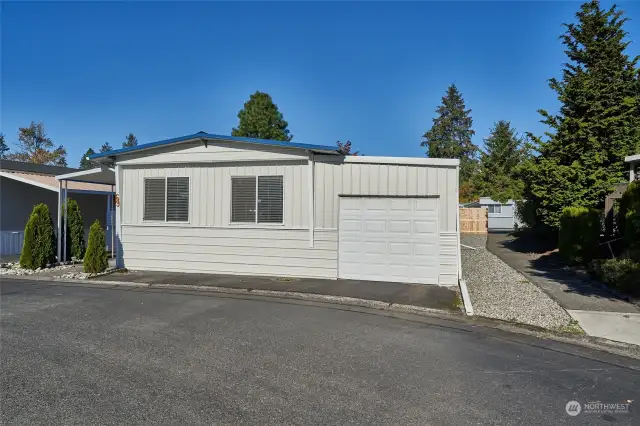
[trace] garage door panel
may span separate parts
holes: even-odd
[[[406,198],[384,198],[350,197],[341,200],[339,230],[339,276],[343,278],[379,281],[407,282],[431,284],[437,284],[439,264],[438,199]]]

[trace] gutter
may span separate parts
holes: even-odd
[[[474,313],[467,286],[462,274],[461,247],[460,230],[461,232],[460,221],[460,205],[459,201],[456,205],[456,221],[457,231],[456,235],[457,239],[457,249],[458,271],[458,281],[464,307],[466,315],[473,317]],[[458,186],[456,192],[456,196],[459,200],[459,166],[456,166],[456,170]]]

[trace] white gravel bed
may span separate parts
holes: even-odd
[[[54,271],[60,271],[68,269],[74,266],[72,264],[62,265],[46,268],[39,268],[35,270],[25,269],[20,267],[18,263],[3,263],[0,268],[0,275],[31,275]]]
[[[571,318],[565,310],[536,286],[493,254],[484,248],[482,239],[486,240],[486,236],[470,235],[461,235],[461,243],[474,247],[481,247],[474,250],[463,247],[461,248],[463,276],[466,280],[475,315],[477,315],[550,329],[559,329],[570,326]]]

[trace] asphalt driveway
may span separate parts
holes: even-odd
[[[629,413],[581,413],[573,418],[564,411],[568,400],[622,403],[631,400],[640,401],[640,362],[578,347],[440,319],[376,313],[370,310],[284,300],[134,288],[129,290],[3,279],[0,318],[2,330],[1,406],[2,424],[347,424],[600,424],[608,420],[623,424],[639,424],[638,407],[631,404]]]

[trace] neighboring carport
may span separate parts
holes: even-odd
[[[56,176],[55,178],[58,182],[57,237],[57,254],[59,261],[67,261],[66,257],[67,237],[67,215],[64,215],[64,228],[63,221],[62,209],[67,203],[68,194],[79,191],[78,187],[82,187],[81,191],[85,193],[100,194],[107,196],[106,229],[107,244],[111,251],[111,256],[114,257],[115,236],[114,227],[115,207],[113,204],[113,199],[115,183],[115,170],[105,167],[84,170]]]

